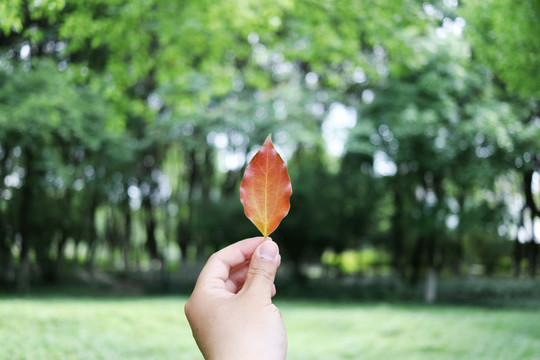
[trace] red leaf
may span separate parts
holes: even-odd
[[[275,149],[271,141],[271,135],[269,135],[263,145],[250,162],[245,171],[243,179],[240,188],[240,199],[244,207],[244,211],[246,215],[261,232],[265,238],[273,232],[288,213],[290,208],[290,203],[289,199],[292,194],[292,188],[285,163]]]

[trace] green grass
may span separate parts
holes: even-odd
[[[284,317],[289,335],[289,360],[384,359],[417,360],[457,359],[492,360],[540,359],[540,313],[539,309],[489,308],[457,306],[439,306],[333,303],[320,303],[277,300]],[[0,360],[35,359],[127,359],[131,360],[142,359],[202,359],[193,340],[183,313],[184,298],[104,298],[100,299],[59,297],[0,298]]]

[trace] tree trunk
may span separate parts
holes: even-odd
[[[532,183],[534,172],[532,169],[527,171],[523,175],[523,191],[524,189],[526,207],[530,208],[531,214],[530,220],[532,232],[530,241],[525,247],[527,251],[529,263],[529,267],[528,271],[531,278],[535,277],[537,270],[538,246],[535,241],[534,224],[535,218],[538,217],[540,218],[540,209],[536,203],[533,195],[532,188]]]
[[[536,203],[533,195],[532,188],[532,183],[534,172],[534,170],[528,170],[523,175],[523,188],[525,196],[525,202],[526,206],[531,210],[531,221],[533,221],[536,216],[540,217],[540,209]]]
[[[238,188],[242,177],[243,171],[244,169],[240,170],[236,170],[234,171],[232,170],[228,171],[222,186],[222,193],[224,197],[232,196]]]
[[[156,221],[153,215],[153,207],[149,197],[146,197],[143,201],[143,207],[145,214],[146,241],[145,246],[150,256],[153,260],[157,259],[161,261],[161,259],[158,248],[155,233],[156,225]]]
[[[424,298],[426,303],[431,304],[435,302],[436,301],[438,281],[438,277],[437,272],[434,266],[430,266],[428,269],[426,282],[425,289]]]
[[[187,263],[187,251],[193,242],[193,232],[192,234],[194,214],[196,211],[195,198],[197,191],[197,189],[200,185],[200,178],[196,151],[192,149],[187,154],[186,169],[185,169],[188,179],[187,210],[187,214],[185,218],[180,217],[177,227],[176,236],[177,234],[177,242],[181,251],[180,260],[180,267],[181,271],[188,271]]]
[[[88,247],[85,264],[86,269],[92,278],[94,274],[94,263],[95,253],[97,244],[96,242],[97,240],[96,221],[97,201],[94,194],[88,214],[89,219],[88,222]]]
[[[3,211],[0,208],[0,284],[4,284],[10,281],[10,277],[12,262],[11,242],[8,237],[7,224]],[[0,179],[4,179],[4,178],[8,171],[7,166],[8,155],[11,151],[11,148],[3,144],[3,156],[0,163]],[[3,184],[0,180],[0,195],[3,189]]]
[[[163,255],[160,252],[158,248],[157,239],[155,234],[157,226],[153,211],[153,207],[149,198],[143,199],[143,208],[145,209],[146,223],[146,241],[145,246],[150,255],[152,261],[157,261],[159,265],[158,271],[154,273],[156,275],[159,282],[161,291],[168,292],[170,287],[170,283]],[[154,269],[152,269],[153,273]]]
[[[514,241],[513,256],[513,274],[514,278],[519,278],[521,274],[521,264],[523,255],[522,254],[522,245],[519,241],[517,237]]]
[[[61,233],[61,238],[59,241],[57,245],[56,251],[57,255],[56,262],[56,267],[55,274],[56,278],[60,275],[64,265],[64,249],[68,239],[68,235],[65,231]]]
[[[529,276],[534,279],[536,275],[537,269],[538,248],[538,244],[535,241],[533,236],[530,242],[528,242],[526,246],[528,249],[528,268]]]
[[[422,256],[423,252],[424,240],[422,236],[418,236],[413,252],[411,260],[412,274],[411,272],[410,283],[414,285],[418,284],[420,279],[420,273],[422,265]]]
[[[33,196],[34,158],[32,151],[28,148],[25,149],[26,159],[26,175],[22,190],[21,203],[19,215],[19,232],[21,239],[21,243],[19,259],[19,271],[17,277],[17,289],[22,292],[25,292],[29,290],[29,262],[30,240],[32,233],[30,218],[31,210],[31,204],[33,200]]]
[[[426,284],[425,291],[425,301],[429,304],[433,303],[436,299],[437,289],[437,272],[435,260],[436,236],[432,234],[428,239],[427,248],[427,263],[428,267]]]
[[[10,275],[12,262],[12,258],[11,247],[8,241],[5,223],[2,217],[2,215],[0,212],[0,285],[8,283],[10,280]]]
[[[396,183],[394,189],[394,202],[395,210],[392,222],[393,231],[392,242],[392,257],[393,279],[394,287],[398,290],[402,288],[403,274],[403,241],[404,243],[403,235],[404,233],[402,225],[403,217],[403,202],[402,195]]]
[[[23,252],[21,250],[21,257],[19,265],[19,270],[17,276],[17,291],[24,293],[28,292],[30,288],[29,277],[29,263],[28,252],[26,251],[26,255],[22,256]]]
[[[184,220],[180,219],[177,226],[176,237],[177,235],[177,242],[180,249],[180,265],[182,269],[187,261],[187,249],[190,242],[190,234],[189,229]]]
[[[127,272],[129,271],[129,256],[131,239],[132,229],[132,220],[131,209],[127,200],[124,206],[124,214],[125,218],[124,227],[124,233],[123,250],[122,248],[123,255],[124,271]]]

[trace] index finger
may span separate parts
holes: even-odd
[[[198,283],[206,283],[214,280],[218,280],[224,284],[228,280],[230,271],[234,268],[250,260],[256,248],[264,241],[264,237],[254,237],[237,242],[222,249],[211,256],[202,270],[199,276]]]

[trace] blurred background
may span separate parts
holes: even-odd
[[[258,0],[132,0],[9,0],[0,2],[0,289],[11,294],[62,286],[110,287],[121,293],[163,293],[189,291],[209,253],[238,240],[259,234],[245,216],[239,199],[239,186],[245,167],[269,133],[288,167],[293,187],[292,209],[272,237],[282,248],[283,264],[279,274],[284,294],[311,297],[349,296],[358,298],[469,301],[520,296],[540,300],[538,281],[531,280],[538,274],[540,213],[540,5],[537,1],[380,0],[376,1]]]

